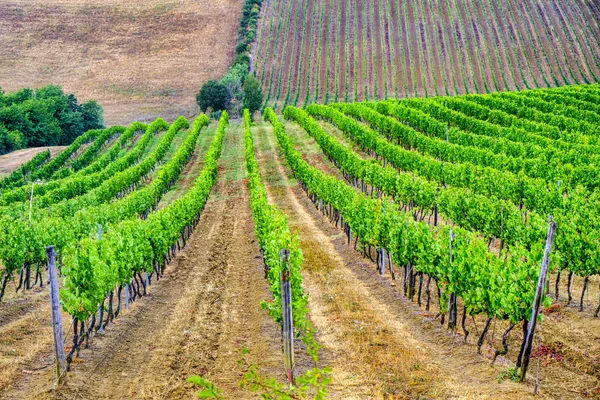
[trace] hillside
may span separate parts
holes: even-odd
[[[311,102],[326,102],[479,93],[596,82],[600,77],[600,9],[597,2],[578,0],[569,2],[528,0],[522,1],[508,0],[476,1],[454,0],[397,1],[393,0],[295,0],[287,2],[267,0],[263,4],[254,54],[256,72],[262,83],[268,105],[292,104],[301,106]]]
[[[0,48],[26,60],[0,66],[0,79],[29,86],[45,78],[104,103],[109,128],[87,130],[65,148],[31,149],[0,156],[0,400],[113,399],[259,399],[288,400],[471,399],[600,399],[600,81],[600,26],[600,8],[593,1],[493,0],[272,0],[178,1],[70,0],[0,1],[0,33],[6,33]],[[10,134],[43,116],[30,98],[2,109]],[[193,98],[203,79],[219,79],[204,86],[198,101],[205,113],[199,113]],[[49,122],[38,131],[56,139]],[[46,113],[78,108],[54,108],[48,100]]]
[[[51,151],[51,156],[54,156],[63,150],[66,146],[51,146],[49,147],[45,147],[31,148],[19,150],[6,154],[0,156],[0,179],[1,179],[7,176],[13,171],[23,164],[29,161],[37,154],[47,149]]]
[[[76,93],[82,102],[91,99],[99,101],[105,109],[105,121],[107,125],[128,123],[134,120],[149,121],[159,116],[172,119],[181,114],[189,116],[196,114],[194,96],[203,82],[221,77],[226,71],[234,56],[235,40],[243,2],[239,0],[209,1],[179,0],[175,1],[155,0],[46,0],[42,1],[0,0],[0,86],[8,91],[26,87],[38,87],[49,83],[61,85],[67,93]]]

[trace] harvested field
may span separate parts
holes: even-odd
[[[23,87],[39,87],[49,83],[62,85],[66,92],[73,93],[82,101],[93,99],[99,101],[105,109],[105,120],[108,125],[129,123],[134,120],[150,121],[159,116],[171,120],[180,115],[193,116],[198,112],[194,96],[204,82],[223,76],[234,57],[235,41],[243,2],[239,0],[224,0],[199,2],[190,0],[165,1],[161,0],[135,0],[126,2],[121,0],[56,0],[40,1],[0,0],[0,86],[8,92]]]

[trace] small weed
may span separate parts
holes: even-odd
[[[518,368],[508,368],[500,373],[498,376],[498,383],[499,383],[507,379],[509,379],[514,382],[518,382],[518,381],[520,377],[520,369]]]

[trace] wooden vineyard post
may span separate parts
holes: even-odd
[[[104,333],[103,324],[104,306],[104,302],[105,298],[102,298],[102,303],[99,308],[99,315],[100,313],[99,320],[99,327],[97,331],[100,335]],[[103,240],[102,239],[102,233],[103,233],[102,229],[102,225],[98,223],[97,226],[97,236],[99,241]]]
[[[280,262],[285,265],[281,273],[282,319],[282,328],[283,344],[284,362],[288,383],[293,386],[294,383],[294,358],[293,335],[292,299],[291,292],[290,273],[289,258],[290,252],[287,248],[280,250]]]
[[[453,291],[449,296],[448,309],[449,316],[448,317],[448,327],[455,330],[457,322],[457,302],[456,295]],[[450,239],[449,252],[450,264],[454,263],[453,262],[453,258],[452,245],[454,240],[456,236],[452,229],[450,232]]]
[[[59,290],[56,266],[56,254],[54,246],[49,246],[46,248],[47,256],[47,262],[50,282],[51,302],[51,306],[53,333],[54,345],[56,364],[56,378],[55,385],[62,383],[66,369],[66,360],[63,339],[63,329],[61,309],[59,298]]]
[[[381,261],[380,268],[380,272],[381,276],[384,276],[385,272],[385,262],[386,252],[383,246],[382,245],[380,252]],[[382,202],[382,215],[385,214],[385,202]]]
[[[549,264],[550,260],[549,258],[552,248],[557,225],[552,216],[550,216],[548,220],[549,224],[546,244],[535,296],[533,303],[532,311],[525,339],[522,367],[520,373],[520,382],[524,382],[532,350],[533,342],[540,308],[544,294]]]

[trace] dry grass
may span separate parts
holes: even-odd
[[[203,82],[221,77],[234,57],[235,39],[243,2],[239,0],[214,0],[201,2],[190,0],[34,0],[0,0],[0,86],[7,91],[26,86],[37,87],[50,83],[62,85],[67,92],[73,92],[81,101],[96,99],[104,106],[106,124],[123,124],[135,120],[150,120],[159,116],[171,119],[180,114],[190,116],[197,112],[194,96]]]

